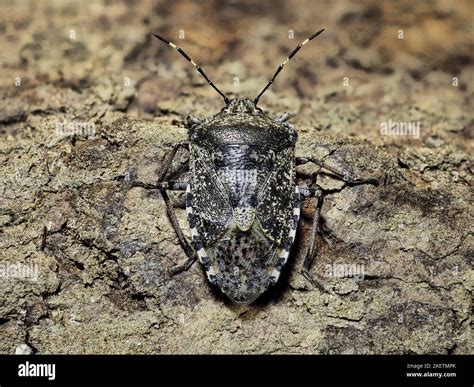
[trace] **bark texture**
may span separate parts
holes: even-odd
[[[472,1],[334,2],[180,2],[3,2],[0,7],[0,56],[1,60],[0,141],[0,352],[81,353],[472,353],[471,320],[473,272],[472,267],[472,188],[473,78]],[[234,307],[209,285],[199,264],[174,277],[168,269],[186,259],[168,220],[158,191],[129,187],[132,181],[155,183],[166,155],[176,141],[187,139],[183,121],[188,114],[204,117],[222,108],[222,100],[181,56],[149,34],[156,31],[180,45],[229,96],[254,97],[295,46],[323,26],[327,31],[300,51],[261,100],[260,106],[275,116],[287,110],[299,134],[297,155],[317,157],[336,167],[349,169],[354,176],[379,178],[382,185],[346,185],[310,164],[301,168],[308,184],[319,183],[326,191],[322,209],[323,231],[312,272],[323,288],[311,287],[299,272],[310,228],[311,202],[304,209],[297,243],[278,285],[251,307]],[[383,135],[381,129],[390,123],[420,123],[420,136]],[[336,270],[352,267],[363,269],[362,277],[343,275]],[[37,270],[37,279],[16,274],[24,267]],[[184,211],[177,211],[184,228]]]

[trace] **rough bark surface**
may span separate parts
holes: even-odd
[[[223,6],[220,1],[162,3],[52,2],[6,1],[0,7],[1,87],[0,114],[0,226],[0,352],[80,353],[472,353],[471,320],[473,272],[472,267],[472,186],[473,78],[472,2],[437,1],[423,2],[233,2]],[[323,230],[312,272],[323,288],[311,287],[299,272],[310,227],[311,203],[306,204],[296,247],[279,283],[253,306],[234,307],[209,285],[199,264],[176,276],[170,276],[169,269],[186,258],[166,216],[163,202],[157,190],[129,187],[132,181],[155,183],[166,155],[174,143],[187,137],[183,122],[186,115],[206,116],[221,109],[222,100],[181,56],[149,35],[156,31],[178,42],[228,95],[254,97],[295,45],[323,26],[326,32],[308,45],[291,61],[259,104],[273,116],[288,111],[299,134],[297,155],[319,157],[334,166],[348,168],[354,176],[380,178],[382,185],[347,185],[309,165],[301,168],[308,184],[319,183],[326,191],[322,210]],[[420,137],[381,135],[381,124],[388,122],[421,122]],[[357,266],[364,269],[363,278],[330,276],[336,264]],[[38,278],[21,278],[12,271],[21,267],[38,268]],[[184,228],[184,212],[177,210]],[[95,135],[82,131],[93,127]]]

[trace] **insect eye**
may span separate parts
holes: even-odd
[[[188,136],[191,141],[196,141],[198,139],[198,135],[196,130],[195,127],[190,127],[188,131]]]

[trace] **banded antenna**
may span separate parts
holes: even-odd
[[[323,28],[304,41],[295,48],[283,63],[281,63],[275,73],[271,79],[265,87],[258,95],[254,100],[254,103],[256,106],[260,98],[266,91],[271,85],[277,76],[289,60],[293,58],[300,49],[307,43],[315,38],[319,35],[324,31],[324,28]]]
[[[177,46],[173,43],[158,35],[153,33],[153,36],[165,43],[174,48],[186,59],[192,64],[195,68],[206,80],[224,99],[226,106],[229,102],[229,100],[226,95],[219,90],[215,85],[208,77],[205,73],[203,69],[194,62],[181,48]]]

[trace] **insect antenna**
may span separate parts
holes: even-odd
[[[215,85],[208,77],[205,73],[203,69],[194,62],[184,50],[177,46],[173,43],[162,37],[157,34],[153,33],[153,36],[165,43],[174,48],[186,59],[193,65],[196,69],[206,80],[224,99],[226,106],[229,102],[229,100],[226,95],[219,90]]]
[[[294,49],[284,62],[280,64],[275,73],[271,79],[265,87],[258,95],[254,100],[254,103],[256,106],[260,98],[266,91],[271,85],[277,76],[289,60],[292,59],[301,48],[302,47],[307,43],[318,36],[319,35],[324,31],[324,28],[323,28],[301,43]]]

